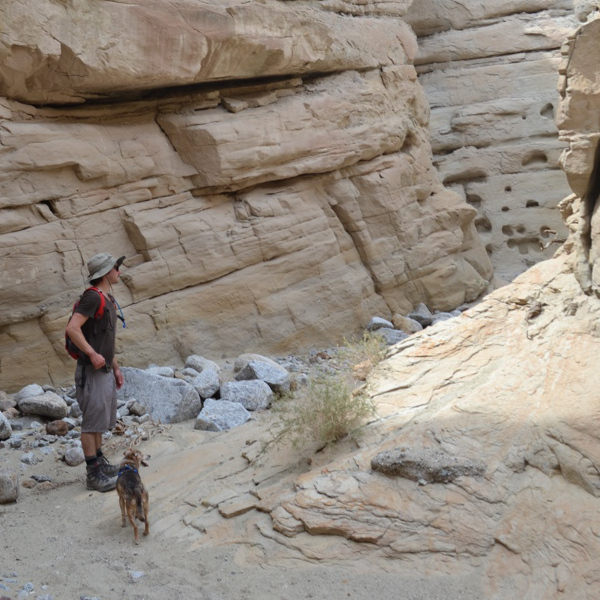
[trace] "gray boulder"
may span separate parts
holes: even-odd
[[[288,371],[273,361],[273,365],[262,361],[251,360],[236,374],[235,378],[237,381],[250,380],[261,380],[268,384],[271,389],[277,393],[284,393],[290,391],[290,375]]]
[[[415,333],[423,330],[423,326],[419,322],[404,316],[396,314],[393,319],[394,327],[397,329],[409,334]]]
[[[367,326],[367,331],[376,331],[385,328],[393,329],[394,327],[393,323],[385,319],[378,317],[373,317]]]
[[[140,369],[126,367],[122,369],[125,381],[123,386],[118,392],[118,399],[127,401],[135,399],[146,408],[153,419],[165,423],[174,423],[196,418],[202,406],[202,401],[197,391],[187,382],[177,378],[172,379],[152,374]]]
[[[146,372],[155,375],[157,375],[169,378],[173,378],[175,375],[175,370],[173,367],[152,365],[146,369]]]
[[[18,400],[18,408],[24,415],[34,415],[46,417],[55,420],[65,418],[69,413],[69,408],[62,397],[53,392],[49,391],[39,395],[27,396],[23,397]]]
[[[448,483],[461,476],[480,476],[484,474],[486,466],[483,462],[471,459],[460,459],[440,450],[425,448],[421,449],[399,448],[395,450],[382,452],[373,458],[371,462],[371,469],[392,476],[399,476],[414,481],[426,483]]]
[[[186,359],[184,367],[191,368],[201,373],[206,369],[211,369],[218,373],[220,369],[219,365],[215,362],[198,355],[191,355]]]
[[[432,322],[433,318],[432,314],[425,304],[421,303],[412,312],[407,315],[409,319],[410,318],[417,321],[424,327],[428,327]]]
[[[4,467],[0,467],[0,505],[17,501],[19,493],[19,476],[18,472]]]
[[[402,331],[393,329],[381,328],[376,331],[376,334],[382,337],[387,345],[390,346],[400,342],[409,337],[409,334]]]
[[[202,399],[212,398],[220,388],[220,381],[218,372],[212,368],[207,367],[203,370],[194,378],[190,380],[190,383],[198,393]]]
[[[248,421],[251,417],[250,413],[239,403],[220,400],[207,399],[201,412],[198,414],[195,425],[195,429],[207,431],[225,431],[243,424]]]
[[[44,389],[40,385],[36,384],[31,384],[26,386],[14,395],[14,401],[18,404],[20,400],[30,397],[44,394]]]
[[[235,374],[243,369],[249,362],[254,361],[259,361],[276,367],[280,366],[278,363],[271,359],[262,355],[249,353],[240,355],[235,361],[233,370]]]
[[[0,441],[4,441],[9,439],[12,434],[12,428],[7,418],[0,411]]]
[[[240,404],[249,411],[267,409],[270,405],[274,394],[270,386],[262,380],[253,380],[251,381],[236,381],[224,383],[221,387],[221,401],[236,402]]]
[[[432,325],[434,325],[439,322],[446,321],[455,318],[455,315],[451,313],[447,312],[437,312],[439,313],[435,313],[432,317]]]

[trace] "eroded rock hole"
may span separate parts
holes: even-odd
[[[56,208],[55,201],[47,200],[41,202],[41,205],[42,204],[47,207],[54,216],[58,216],[57,210]]]
[[[484,216],[479,216],[474,221],[476,228],[479,233],[484,233],[488,232],[492,230],[492,226],[491,222],[488,217]]]
[[[502,233],[505,235],[509,236],[513,234],[513,231],[511,226],[510,225],[506,225],[502,227]]]
[[[481,206],[482,202],[482,198],[478,195],[470,193],[467,192],[466,197],[466,199],[467,203],[478,209]]]
[[[510,210],[508,206],[503,206],[501,209],[502,212],[508,212]]]
[[[522,162],[522,166],[529,166],[544,165],[548,163],[548,158],[545,152],[541,151],[535,151],[530,153],[525,157],[524,157]]]
[[[540,207],[539,206],[539,202],[538,202],[534,200],[528,200],[526,203],[526,208]]]
[[[516,248],[521,255],[526,255],[532,252],[540,253],[541,249],[540,238],[536,236],[532,237],[525,237],[518,239],[511,238],[507,240],[507,246],[512,249]]]
[[[545,106],[541,109],[540,114],[544,117],[550,119],[554,121],[554,107],[552,103],[548,103],[544,105]]]

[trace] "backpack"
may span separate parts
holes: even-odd
[[[84,358],[86,356],[69,337],[65,331],[65,348],[68,354],[74,359]],[[94,320],[99,321],[103,317],[105,309],[106,301],[104,296],[97,287],[91,287],[84,291],[92,290],[98,294],[100,298],[100,303],[94,316]],[[80,295],[80,299],[74,303],[72,312],[69,321],[69,323],[72,316],[81,299]]]

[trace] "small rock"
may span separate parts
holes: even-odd
[[[393,329],[394,327],[393,323],[385,319],[378,317],[373,317],[370,321],[366,328],[370,332],[378,330],[382,328],[386,328]]]
[[[427,327],[431,325],[433,316],[425,304],[421,303],[412,312],[408,314],[408,318],[412,319],[420,323],[423,327]]]
[[[64,456],[64,460],[68,466],[77,466],[81,464],[85,461],[84,453],[81,447],[72,447],[67,449]]]
[[[220,368],[218,364],[204,357],[195,355],[191,355],[186,359],[185,363],[185,367],[191,368],[195,370],[199,373],[201,373],[206,369],[210,369],[217,372],[220,372]]]
[[[404,340],[410,336],[405,332],[393,329],[381,328],[376,331],[376,335],[382,336],[387,346],[391,346]]]
[[[11,408],[16,408],[17,402],[12,398],[4,391],[0,391],[0,412],[6,411]]]
[[[73,419],[77,419],[81,417],[82,415],[82,411],[77,402],[74,402],[70,407],[69,412],[69,416]]]
[[[438,312],[433,315],[432,320],[432,325],[435,325],[437,323],[455,318],[455,315],[452,314],[447,312]]]
[[[140,402],[134,401],[135,402],[128,403],[127,407],[129,411],[130,415],[132,415],[140,417],[147,414],[147,410]]]
[[[10,438],[12,434],[12,428],[6,416],[2,413],[0,413],[0,441],[4,441]]]
[[[15,471],[8,468],[0,467],[0,505],[17,501],[19,492],[19,474]]]
[[[416,333],[423,330],[423,327],[420,322],[417,321],[408,317],[403,316],[399,314],[395,314],[392,319],[395,328],[408,334]]]
[[[20,457],[20,461],[24,464],[29,465],[33,465],[38,464],[39,460],[32,451],[28,453],[24,454]]]
[[[68,423],[62,420],[56,420],[50,422],[46,424],[46,432],[51,435],[58,436],[64,436],[69,432],[69,427]]]
[[[16,407],[11,407],[3,411],[4,416],[10,421],[12,421],[18,418],[20,414],[20,413]]]

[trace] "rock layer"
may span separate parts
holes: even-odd
[[[177,364],[194,352],[217,356],[254,349],[275,354],[331,341],[363,327],[374,314],[390,318],[423,302],[433,309],[447,310],[478,297],[491,277],[491,264],[473,226],[476,211],[441,183],[433,167],[427,131],[429,112],[412,63],[417,49],[414,35],[400,18],[409,6],[404,2],[362,4],[356,19],[340,13],[355,3],[191,3],[45,3],[46,10],[29,11],[24,3],[12,0],[1,8],[4,29],[0,49],[0,226],[0,266],[5,276],[0,288],[0,387],[14,390],[30,380],[63,382],[74,368],[63,350],[63,333],[71,304],[82,291],[86,260],[97,251],[128,256],[116,294],[127,318],[127,328],[119,332],[119,359],[124,365]]]

